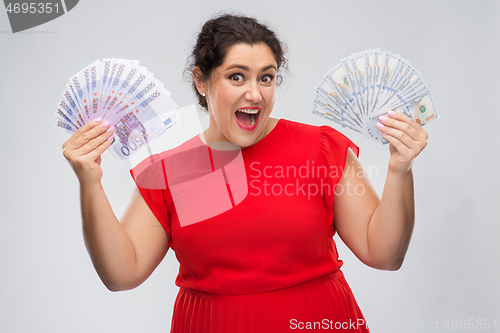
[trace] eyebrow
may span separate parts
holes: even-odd
[[[246,71],[249,71],[249,67],[242,65],[236,65],[238,64],[231,66],[224,71],[226,71],[230,70],[234,68],[237,68],[242,69]],[[272,68],[276,70],[277,70],[276,66],[274,65],[269,65],[265,67],[261,70],[263,72],[267,70]]]

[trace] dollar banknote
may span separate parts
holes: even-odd
[[[350,55],[340,60],[339,64],[329,69],[324,76],[324,80],[316,87],[316,95],[313,101],[312,113],[321,116],[342,126],[363,134],[373,140],[383,144],[389,143],[382,136],[376,125],[379,116],[386,115],[388,111],[392,110],[412,118],[422,126],[439,117],[428,85],[419,71],[414,68],[411,62],[400,57],[400,55],[378,49],[370,49]]]

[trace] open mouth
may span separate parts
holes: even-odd
[[[243,108],[236,111],[235,114],[238,125],[244,129],[251,130],[255,128],[258,122],[260,112],[260,108]]]

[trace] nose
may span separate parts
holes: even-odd
[[[247,91],[245,94],[245,99],[253,103],[259,103],[262,99],[262,97],[258,84],[254,82],[249,82]]]

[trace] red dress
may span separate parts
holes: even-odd
[[[150,157],[130,171],[145,200],[163,227],[168,237],[168,246],[174,250],[181,267],[175,283],[180,289],[175,301],[171,332],[210,332],[223,333],[264,332],[281,333],[305,329],[309,332],[339,331],[346,332],[368,332],[366,322],[344,277],[333,237],[335,233],[333,218],[334,189],[342,174],[348,147],[358,155],[359,149],[349,139],[329,126],[312,126],[280,118],[275,127],[268,135],[252,146],[232,151],[208,148],[197,135],[178,147]]]

